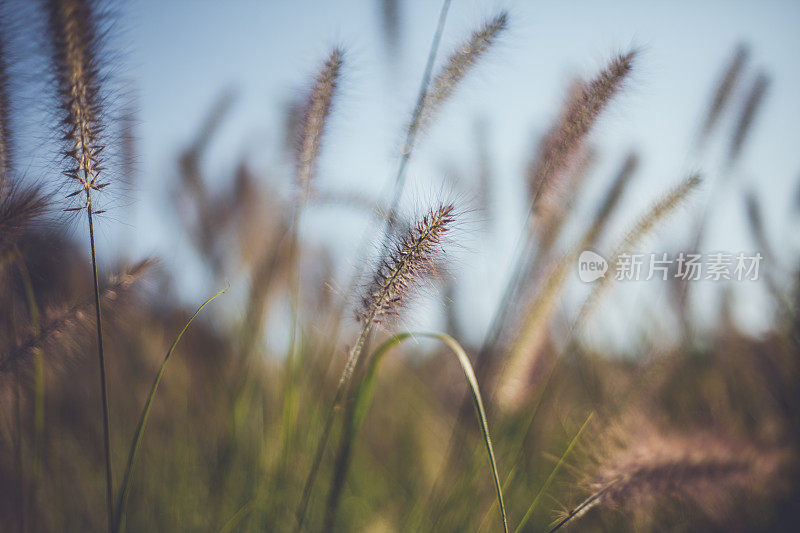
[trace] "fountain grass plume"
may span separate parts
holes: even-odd
[[[488,51],[501,34],[508,26],[508,14],[504,11],[486,22],[471,34],[470,38],[452,53],[445,64],[432,81],[429,89],[425,95],[417,124],[411,126],[420,131],[425,130],[433,121],[436,115],[441,108],[449,99],[468,74]]]
[[[636,51],[615,56],[596,77],[589,81],[577,84],[568,100],[562,116],[553,128],[545,137],[541,143],[537,157],[529,171],[529,177],[532,204],[534,211],[542,194],[550,187],[550,183],[560,175],[568,165],[571,159],[579,152],[585,138],[601,113],[619,91],[632,68]]]
[[[356,314],[362,325],[360,333],[349,353],[333,399],[301,498],[296,514],[297,520],[296,530],[301,531],[305,519],[306,511],[336,414],[342,407],[348,385],[360,358],[363,348],[374,325],[396,316],[415,288],[421,281],[437,272],[436,265],[443,252],[442,241],[452,228],[456,218],[456,211],[453,203],[441,203],[422,216],[403,233],[395,235],[387,253],[383,253],[381,261],[371,282],[367,287]]]
[[[780,474],[785,455],[779,450],[770,449],[707,432],[696,431],[683,434],[668,434],[652,429],[645,423],[637,430],[622,436],[619,442],[603,442],[604,447],[598,448],[595,471],[586,477],[581,484],[590,495],[565,514],[551,529],[551,533],[575,522],[595,508],[617,509],[634,514],[643,514],[661,502],[689,499],[705,510],[708,517],[719,523],[725,522],[737,491],[764,492],[779,490],[783,480]]]
[[[307,101],[304,108],[297,157],[299,187],[306,198],[310,193],[312,180],[319,155],[322,138],[327,120],[332,108],[333,96],[339,81],[342,63],[343,51],[338,47],[333,49],[317,75]]]
[[[106,146],[102,139],[104,127],[98,54],[100,41],[95,23],[95,4],[90,0],[48,0],[47,5],[49,10],[50,34],[52,40],[53,68],[56,75],[58,99],[60,104],[64,147],[62,152],[68,168],[63,172],[74,189],[67,197],[78,199],[78,206],[66,209],[74,212],[87,211],[93,278],[102,410],[103,442],[105,456],[107,525],[111,529],[113,517],[113,487],[111,459],[108,397],[103,346],[103,332],[94,233],[94,215],[103,212],[94,208],[93,193],[100,191],[110,183],[103,181],[102,155]]]

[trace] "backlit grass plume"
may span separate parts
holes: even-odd
[[[756,78],[751,87],[737,122],[731,141],[729,152],[729,162],[738,159],[754,121],[762,105],[770,84],[770,78],[765,74],[761,73]]]
[[[723,76],[718,85],[704,122],[702,129],[703,136],[707,136],[717,122],[723,110],[729,101],[738,83],[745,65],[749,53],[747,48],[740,44],[736,49],[732,58]]]
[[[105,145],[101,138],[104,130],[101,120],[103,113],[101,102],[98,64],[96,59],[98,40],[96,36],[91,2],[84,0],[51,0],[49,4],[50,12],[51,34],[53,38],[54,64],[57,73],[58,95],[62,111],[61,117],[63,131],[64,153],[69,168],[64,173],[76,189],[69,195],[81,198],[81,205],[70,209],[77,211],[85,209],[90,215],[97,212],[92,205],[92,194],[108,185],[101,180],[101,160]]]
[[[47,201],[36,188],[30,187],[26,188],[10,183],[3,189],[0,184],[0,253],[13,246],[17,238],[31,221],[44,213],[47,208]]]
[[[758,448],[752,445],[705,433],[690,433],[682,435],[666,435],[650,430],[641,430],[626,438],[624,443],[604,448],[595,472],[582,482],[590,495],[558,521],[551,531],[555,531],[568,524],[575,522],[594,508],[617,509],[645,517],[649,516],[655,505],[672,501],[688,500],[704,509],[708,517],[718,523],[730,523],[735,494],[746,491],[748,495],[779,489],[781,483],[778,475],[784,456],[778,451]]]
[[[442,254],[442,242],[446,234],[451,230],[456,219],[456,212],[453,203],[442,203],[425,214],[389,245],[391,251],[382,254],[382,258],[377,270],[362,299],[357,315],[362,325],[361,331],[349,354],[338,384],[309,475],[306,481],[297,514],[297,532],[302,529],[307,507],[332,426],[335,412],[341,409],[349,382],[359,361],[365,343],[374,325],[396,315],[416,285],[437,271],[436,266]]]
[[[580,312],[576,324],[582,324],[588,317],[594,309],[601,296],[611,284],[615,277],[611,272],[616,272],[624,255],[635,251],[640,242],[650,235],[651,231],[656,227],[686,201],[690,194],[701,184],[702,180],[699,174],[694,173],[669,191],[649,207],[640,217],[618,245],[609,259],[609,273],[595,284]]]
[[[382,322],[396,315],[413,289],[414,284],[436,272],[441,246],[442,239],[452,227],[455,217],[453,204],[442,204],[437,208],[429,211],[391,244],[389,253],[385,255],[363,297],[357,316],[363,324],[368,325],[374,322]]]
[[[101,396],[106,478],[107,523],[110,529],[113,515],[113,486],[110,453],[110,436],[107,391],[100,300],[100,291],[97,270],[93,223],[94,215],[103,212],[93,209],[93,194],[109,184],[101,179],[102,155],[104,151],[100,75],[97,56],[99,44],[93,3],[89,0],[49,0],[50,28],[49,33],[52,39],[53,67],[56,74],[64,143],[63,154],[66,160],[67,169],[64,173],[75,190],[67,196],[80,198],[80,206],[68,208],[69,211],[86,211],[88,219],[93,276]]]
[[[470,36],[469,40],[460,46],[448,59],[446,63],[432,81],[429,89],[425,96],[417,126],[418,131],[424,130],[433,120],[436,114],[442,106],[452,95],[462,81],[477,63],[486,53],[499,36],[508,27],[508,14],[504,11],[485,23]]]
[[[304,109],[299,141],[298,158],[298,179],[301,190],[306,198],[310,193],[311,182],[314,173],[327,118],[331,112],[333,96],[338,83],[341,69],[343,52],[340,48],[334,48],[318,73]]]
[[[623,246],[615,254],[615,258],[625,251],[629,251],[634,249],[642,239],[648,235],[652,229],[670,213],[683,203],[691,192],[702,183],[701,177],[698,173],[694,173],[681,182],[668,192],[651,206],[647,213],[643,215],[625,237]]]
[[[631,51],[614,57],[603,71],[589,82],[581,83],[574,89],[558,122],[543,140],[537,157],[529,172],[532,201],[535,208],[541,195],[551,181],[565,169],[572,157],[578,153],[585,138],[601,113],[621,87],[625,79],[631,71],[635,52]]]

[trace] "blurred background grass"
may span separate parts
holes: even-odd
[[[408,329],[444,330],[463,344],[477,369],[512,527],[545,532],[595,494],[593,508],[566,524],[580,530],[792,530],[798,522],[798,277],[796,225],[800,203],[796,156],[799,72],[795,65],[797,7],[790,3],[642,6],[621,1],[610,5],[510,4],[508,29],[461,83],[416,147],[400,211],[409,219],[440,197],[455,197],[468,212],[446,248],[447,277],[431,280],[399,320],[376,329],[364,357],[393,333]],[[119,482],[138,417],[161,359],[197,304],[230,281],[232,290],[204,312],[179,345],[157,394],[134,475],[125,525],[129,531],[290,530],[344,361],[358,330],[351,309],[361,295],[349,285],[355,270],[374,271],[403,139],[437,21],[439,3],[385,1],[344,4],[103,4],[94,7],[104,46],[100,51],[111,185],[99,195],[106,212],[98,218],[112,429],[112,466]],[[50,209],[0,237],[2,406],[0,514],[9,531],[100,530],[106,525],[89,262],[82,219],[62,214],[61,183],[43,11],[38,3],[10,2],[1,9],[15,165],[6,179],[17,187],[38,184]],[[372,405],[356,438],[333,525],[338,530],[478,531],[499,529],[494,490],[461,369],[444,347],[420,339],[402,344],[379,366]],[[608,257],[643,212],[684,176],[697,169],[705,181],[634,250],[644,253],[691,251],[762,252],[761,279],[750,282],[634,282],[614,284],[584,315],[592,287],[578,281],[570,254],[589,227],[599,232],[591,244]],[[545,193],[544,213],[532,222],[524,216],[532,199],[529,180],[578,80],[592,80],[617,50],[639,47],[630,77]],[[333,43],[345,46],[343,73],[325,129],[314,184],[298,234],[299,266],[289,245],[297,208],[294,139],[316,71]],[[434,73],[482,21],[502,7],[453,2]],[[309,506],[306,529],[323,528],[337,448],[329,446]],[[300,276],[296,365],[288,364],[293,276]],[[628,173],[608,223],[599,224],[597,210],[619,173]],[[121,277],[131,263],[153,254],[159,263]],[[730,72],[730,96],[712,112]],[[503,293],[519,264],[525,279]],[[487,331],[497,314],[504,316],[494,340]],[[4,193],[4,204],[11,213],[16,193]],[[758,80],[766,80],[761,100],[754,101]],[[339,443],[339,418],[330,442]]]

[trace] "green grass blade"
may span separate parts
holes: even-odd
[[[530,518],[543,495],[544,495],[568,456],[578,441],[582,433],[588,425],[595,414],[591,412],[584,423],[570,442],[564,452],[548,477],[542,486],[523,517],[514,532],[519,533]]]
[[[424,337],[436,339],[444,343],[457,357],[467,380],[474,403],[481,431],[485,444],[491,469],[504,532],[508,532],[507,518],[502,489],[483,402],[473,368],[464,350],[458,342],[448,335],[439,333],[413,333],[405,332],[394,336],[383,343],[374,353],[369,367],[357,395],[353,412],[353,422],[350,426],[352,433],[351,438],[355,437],[363,422],[369,408],[374,390],[376,372],[382,358],[390,349],[411,337]]]
[[[494,499],[490,507],[486,511],[478,524],[476,531],[479,532],[483,531],[487,520],[490,515],[493,514],[497,506],[497,501],[498,500]],[[517,463],[511,467],[502,485],[503,492],[506,492],[512,480],[516,474],[518,466]]]
[[[146,402],[142,411],[135,435],[132,441],[117,507],[114,531],[121,531],[130,487],[135,459],[141,443],[149,414],[156,392],[165,371],[166,365],[174,350],[184,334],[203,308],[213,300],[227,291],[229,286],[209,298],[197,309],[184,326],[171,345],[162,362]]]

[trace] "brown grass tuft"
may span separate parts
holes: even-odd
[[[637,431],[622,437],[621,443],[602,443],[608,447],[600,452],[595,471],[582,482],[590,496],[570,511],[555,525],[553,531],[576,521],[594,508],[614,509],[645,517],[650,516],[655,506],[673,501],[690,501],[702,508],[711,519],[721,523],[728,522],[737,493],[750,495],[778,490],[781,484],[780,470],[787,456],[778,450],[764,449],[753,444],[705,432],[668,435],[658,431],[641,422]]]
[[[0,362],[0,374],[7,372],[19,365],[24,365],[37,348],[53,347],[45,352],[62,354],[66,351],[73,351],[84,344],[95,325],[92,317],[94,309],[94,300],[72,305],[66,305],[47,309],[39,331],[29,331],[20,341]],[[103,303],[107,305],[118,305],[136,283],[145,276],[155,263],[153,259],[146,259],[111,277],[101,295]]]

